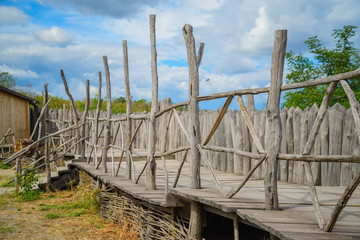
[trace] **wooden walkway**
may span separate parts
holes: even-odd
[[[332,233],[326,233],[319,229],[313,210],[308,187],[284,182],[278,182],[279,200],[281,211],[265,211],[264,181],[251,179],[240,192],[230,199],[224,198],[217,190],[209,170],[205,167],[201,167],[201,189],[190,189],[190,163],[185,163],[176,188],[172,188],[180,162],[174,159],[167,159],[166,163],[169,176],[169,195],[167,200],[165,194],[165,176],[162,162],[157,159],[157,172],[156,176],[157,190],[146,191],[145,172],[136,185],[132,180],[125,179],[125,162],[122,163],[118,177],[112,177],[110,173],[104,174],[101,169],[95,169],[94,165],[74,160],[73,165],[85,171],[92,177],[117,188],[136,198],[151,204],[164,207],[181,207],[184,200],[190,200],[202,203],[204,209],[232,219],[237,214],[239,221],[269,232],[282,239],[360,239],[360,189],[356,190],[346,207],[341,214]],[[329,219],[332,210],[346,187],[322,187],[317,187],[320,203],[325,219]],[[230,173],[216,171],[217,176],[226,191],[238,185],[244,177]],[[134,160],[136,178],[145,164],[144,160]],[[109,169],[112,163],[108,163]]]

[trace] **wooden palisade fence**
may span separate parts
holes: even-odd
[[[277,181],[280,180],[308,185],[315,213],[320,229],[332,231],[337,218],[360,181],[360,158],[358,153],[360,133],[359,103],[346,81],[360,76],[360,69],[353,71],[300,83],[283,85],[282,81],[287,38],[287,30],[276,30],[272,60],[270,87],[232,91],[203,96],[199,96],[199,66],[201,61],[204,44],[201,42],[197,55],[192,28],[188,23],[182,29],[186,47],[189,72],[189,100],[175,104],[167,99],[158,104],[158,84],[155,27],[155,15],[150,15],[150,22],[152,93],[152,105],[150,113],[132,113],[127,42],[123,40],[124,78],[126,97],[126,114],[111,115],[111,102],[110,73],[106,57],[103,58],[106,78],[107,94],[107,113],[100,112],[101,84],[101,73],[99,72],[98,106],[95,112],[88,112],[89,100],[88,94],[89,84],[87,83],[87,98],[86,108],[81,118],[80,113],[76,110],[62,70],[61,74],[66,91],[72,104],[72,111],[61,109],[50,113],[59,131],[47,135],[39,140],[59,135],[61,144],[67,150],[81,144],[77,151],[90,163],[101,169],[107,173],[107,151],[111,150],[111,172],[114,177],[118,176],[120,165],[126,155],[126,177],[136,183],[145,171],[148,191],[156,189],[156,157],[161,157],[166,180],[165,194],[168,194],[169,184],[167,174],[165,157],[174,154],[180,159],[178,173],[172,187],[176,188],[184,161],[189,160],[191,172],[191,183],[189,187],[196,189],[201,188],[200,164],[206,165],[210,169],[216,186],[225,197],[232,198],[246,183],[251,176],[264,179],[266,210],[279,210]],[[294,90],[324,84],[329,84],[320,108],[314,106],[303,111],[298,108],[284,109],[280,110],[280,96],[282,91]],[[320,184],[327,185],[344,185],[348,186],[337,204],[329,221],[325,221],[320,208],[315,186]],[[225,192],[213,168],[245,175],[244,181],[236,188]],[[201,239],[201,204],[192,201],[190,219],[190,239]],[[337,104],[329,109],[329,103],[339,82],[349,98],[351,107],[348,111]],[[200,112],[198,102],[226,98],[225,104],[220,111],[211,112],[205,111]],[[255,111],[252,96],[261,93],[268,93],[268,104],[264,111]],[[134,154],[148,159],[139,175],[135,176]],[[227,109],[235,97],[240,107],[240,112]],[[114,148],[122,152],[117,167],[114,162]],[[180,113],[175,109],[182,106],[188,106],[189,111]],[[21,151],[6,160],[9,162],[21,155]],[[98,159],[97,150],[102,149],[102,158]],[[242,95],[246,96],[246,108],[242,98]],[[355,125],[356,131],[352,131]]]

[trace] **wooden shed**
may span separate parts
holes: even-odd
[[[30,136],[33,125],[37,118],[38,106],[36,105],[37,101],[31,98],[7,88],[0,85],[0,139],[4,136],[9,128],[11,128],[11,132],[14,132],[16,139],[25,138],[29,138]],[[29,107],[33,104],[33,108]]]

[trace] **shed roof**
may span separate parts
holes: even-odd
[[[3,91],[9,94],[16,96],[25,100],[29,101],[29,103],[34,105],[37,104],[38,101],[34,99],[17,92],[10,89],[2,86],[0,84],[0,91]]]

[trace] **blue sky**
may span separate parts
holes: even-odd
[[[332,45],[330,36],[332,29],[340,28],[344,25],[360,26],[360,2],[356,0],[320,0],[316,1],[304,0],[258,0],[175,0],[171,1],[159,0],[104,0],[100,1],[92,0],[0,0],[0,72],[9,72],[17,78],[17,85],[25,87],[31,83],[34,92],[42,92],[44,81],[49,83],[50,94],[66,97],[59,71],[63,69],[67,78],[71,92],[77,100],[85,97],[85,80],[89,78],[91,85],[91,93],[93,97],[97,90],[97,71],[103,71],[102,55],[108,56],[111,74],[112,88],[112,98],[124,96],[122,45],[122,40],[128,40],[131,93],[134,99],[151,99],[150,45],[149,34],[149,14],[157,14],[156,21],[159,82],[159,98],[171,97],[173,102],[179,102],[187,99],[188,91],[188,77],[185,46],[181,30],[183,25],[187,23],[193,25],[196,43],[205,42],[205,48],[200,73],[200,95],[245,88],[263,87],[269,85],[270,73],[270,65],[274,32],[277,29],[288,29],[287,49],[307,54],[303,41],[311,36],[318,35],[325,44]],[[256,96],[255,100],[257,108],[263,108],[267,100],[267,94]],[[211,108],[218,108],[224,100],[211,102]],[[209,104],[205,102],[200,104],[200,108],[207,109]],[[359,37],[354,42],[359,49]],[[230,107],[236,107],[235,100]],[[210,78],[210,83],[205,81]]]

